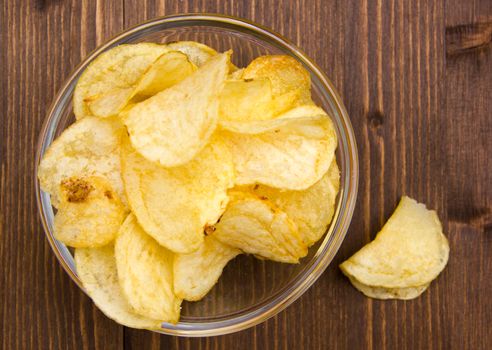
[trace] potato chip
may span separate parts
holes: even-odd
[[[429,286],[429,284],[425,284],[421,286],[414,287],[396,288],[391,288],[377,287],[367,286],[361,283],[353,278],[349,278],[353,286],[365,295],[372,298],[379,299],[395,299],[408,300],[416,298],[422,294]]]
[[[84,71],[80,77],[75,88],[73,98],[73,108],[77,120],[93,114],[84,100],[92,101],[97,96],[115,90],[129,88],[136,84],[137,82],[152,63],[160,56],[170,50],[164,45],[149,43],[128,44],[120,45],[105,52],[98,56]]]
[[[189,253],[198,249],[203,241],[203,229],[206,224],[214,224],[223,212],[228,202],[227,189],[233,186],[234,172],[231,156],[225,144],[219,139],[215,139],[192,160],[183,166],[171,168],[165,168],[149,161],[144,158],[126,142],[122,150],[122,158],[123,178],[128,199],[131,207],[143,228],[162,245],[175,252],[182,253]]]
[[[187,55],[188,59],[192,62],[198,67],[199,67],[206,63],[213,56],[217,55],[217,51],[204,44],[192,41],[179,41],[167,45],[168,49],[181,52]]]
[[[163,54],[159,57],[150,65],[141,77],[135,84],[129,87],[116,87],[113,89],[94,96],[90,96],[84,100],[88,106],[92,114],[98,117],[104,118],[118,115],[129,103],[141,101],[155,94],[180,82],[190,75],[196,70],[195,65],[188,60],[187,56],[180,52],[172,51]]]
[[[175,254],[174,261],[174,284],[175,294],[179,297],[189,301],[196,301],[202,299],[212,288],[217,282],[226,264],[240,253],[240,250],[231,247],[222,243],[212,236],[206,236],[203,243],[197,251],[189,254]]]
[[[54,234],[56,238],[69,246],[78,248],[93,247],[99,247],[107,244],[115,238],[121,225],[127,214],[127,210],[111,187],[110,183],[105,178],[94,176],[88,177],[73,177],[62,180],[61,186],[62,200],[54,219]]]
[[[134,106],[125,117],[124,122],[128,129],[132,145],[147,159],[158,162],[163,166],[170,167],[182,165],[190,161],[208,143],[209,139],[216,127],[218,116],[218,96],[223,87],[227,72],[227,64],[230,56],[226,53],[216,55],[189,77],[181,82]]]
[[[121,200],[126,203],[120,172],[120,160],[119,156],[120,138],[124,129],[120,124],[111,120],[104,120],[93,117],[88,117],[74,123],[68,128],[53,142],[41,161],[38,170],[38,178],[42,189],[51,195],[52,204],[57,208],[60,202],[60,185],[63,179],[74,177],[98,175],[108,179],[112,188]]]
[[[321,179],[328,169],[333,159],[337,143],[337,137],[331,121],[326,115],[318,115],[292,118],[288,117],[280,117],[275,120],[251,122],[247,124],[228,123],[226,127],[236,132],[223,132],[223,136],[232,151],[236,170],[236,184],[243,185],[258,183],[282,189],[303,190],[308,188]]]
[[[122,293],[118,278],[115,258],[114,255],[114,246],[112,244],[99,248],[79,248],[75,250],[74,257],[78,276],[82,282],[86,292],[101,311],[108,317],[119,323],[128,327],[143,329],[157,329],[161,328],[161,321],[146,318],[135,313]]]
[[[115,243],[115,254],[118,276],[122,290],[133,310],[138,314],[148,318],[161,320],[172,323],[177,323],[179,319],[181,299],[175,297],[173,286],[173,254],[165,248],[160,246],[157,242],[145,233],[138,223],[134,215],[130,214],[121,227]]]
[[[269,79],[259,79],[250,81],[238,80],[227,80],[224,87],[220,95],[219,106],[219,115],[221,120],[241,121],[245,121],[267,119],[271,119],[270,115],[271,113],[269,109],[272,103],[272,98],[271,85]]]
[[[428,210],[425,206],[404,195],[395,211],[373,241],[365,246],[346,261],[339,266],[347,276],[354,278],[362,284],[370,286],[379,286],[387,288],[403,288],[419,286],[427,284],[437,277],[447,264],[449,253],[449,246],[446,238],[442,232],[442,227],[435,211]]]
[[[172,51],[160,56],[149,68],[138,82],[135,88],[134,95],[137,99],[140,98],[140,99],[152,96],[163,90],[168,88],[180,82],[193,73],[197,68],[193,63],[189,61],[186,55],[180,52]]]
[[[310,90],[311,86],[310,74],[304,68],[295,58],[284,55],[265,55],[257,58],[250,63],[245,69],[242,75],[242,79],[248,79],[269,78],[272,83],[272,91],[274,96],[277,97],[295,90],[299,90],[299,99],[298,104],[305,104],[311,102]]]
[[[288,218],[287,214],[276,207],[269,201],[246,192],[233,191],[229,193],[231,200],[219,222],[215,225],[216,229],[213,236],[225,244],[238,248],[247,253],[254,254],[272,260],[288,263],[298,263],[300,258],[304,257],[307,253],[307,247],[299,233],[295,224]]]
[[[310,246],[316,242],[324,235],[333,216],[335,210],[336,198],[339,190],[340,180],[340,173],[335,159],[333,160],[330,167],[326,174],[316,183],[307,189],[302,191],[282,190],[263,185],[253,185],[249,188],[253,193],[259,196],[268,198],[271,202],[287,214],[290,219],[297,225],[300,234],[306,244]]]

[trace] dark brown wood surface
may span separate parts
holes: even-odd
[[[332,1],[325,0],[231,1],[30,0],[18,1],[0,0],[0,29],[0,348],[5,349],[113,349],[443,349],[492,349],[492,0],[398,1],[394,0]],[[34,190],[34,154],[39,130],[52,99],[73,68],[93,49],[123,29],[150,18],[184,12],[217,12],[248,18],[278,31],[298,45],[319,64],[332,80],[343,97],[357,136],[361,169],[358,202],[349,232],[334,262],[309,291],[290,307],[265,323],[236,334],[219,337],[196,339],[177,338],[123,328],[102,315],[61,269],[49,247],[38,218]],[[408,194],[438,211],[450,242],[451,252],[448,267],[421,297],[412,301],[377,301],[366,298],[352,288],[336,266],[371,239],[392,212],[402,194]]]

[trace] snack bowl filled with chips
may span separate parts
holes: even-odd
[[[253,326],[275,315],[300,297],[317,279],[331,262],[347,232],[355,205],[358,181],[358,160],[354,133],[342,102],[330,81],[307,56],[281,36],[251,22],[221,15],[177,15],[149,21],[122,33],[90,54],[76,69],[62,87],[51,107],[40,134],[36,172],[36,187],[38,206],[46,236],[59,261],[70,276],[108,317],[126,326],[182,336],[209,336],[231,333]]]

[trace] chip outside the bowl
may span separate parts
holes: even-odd
[[[355,280],[366,286],[393,289],[418,287],[426,285],[436,278],[446,265],[449,257],[449,247],[448,242],[442,231],[442,227],[435,211],[428,210],[425,206],[408,197],[403,196],[395,211],[373,241],[368,244],[340,265],[341,271],[350,278]]]

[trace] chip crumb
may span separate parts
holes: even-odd
[[[213,225],[205,225],[204,230],[205,235],[211,235],[214,231],[215,233],[216,227]]]
[[[62,190],[66,195],[68,202],[75,203],[81,202],[85,201],[90,193],[94,188],[92,185],[83,179],[77,178],[71,178],[62,180],[61,184]]]
[[[105,197],[106,197],[111,200],[112,198],[113,200],[113,196],[111,192],[111,191],[108,190],[104,192]]]
[[[259,188],[259,184],[255,184],[253,190],[257,190]]]

